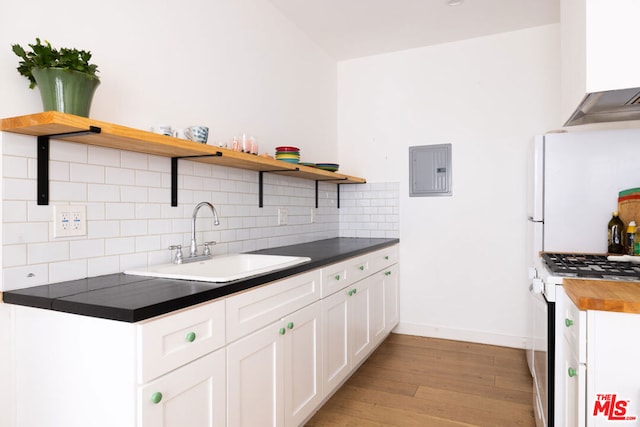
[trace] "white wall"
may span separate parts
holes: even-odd
[[[19,58],[11,52],[10,45],[34,43],[36,37],[48,40],[56,47],[75,47],[92,51],[102,82],[96,92],[91,114],[93,118],[146,130],[153,124],[168,123],[178,127],[201,124],[210,126],[210,142],[224,142],[243,132],[255,135],[262,151],[271,151],[277,145],[296,145],[302,149],[303,161],[336,162],[336,64],[266,0],[192,0],[185,2],[165,0],[109,1],[64,0],[58,1],[34,0],[29,2],[3,1],[0,9],[0,87],[2,91],[0,117],[10,117],[42,111],[38,90],[29,91],[27,80],[16,72]]]
[[[345,169],[372,182],[399,181],[401,257],[401,332],[522,347],[527,328],[527,295],[525,243],[526,173],[527,147],[533,136],[561,125],[559,114],[559,25],[551,25],[453,43],[340,62],[338,66],[338,127],[340,160]],[[451,143],[453,147],[453,197],[408,198],[408,146]]]

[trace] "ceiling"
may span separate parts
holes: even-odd
[[[337,61],[484,36],[559,22],[560,10],[560,0],[467,0],[457,6],[449,6],[446,0],[269,0],[272,4]]]

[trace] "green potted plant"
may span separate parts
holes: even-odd
[[[87,51],[67,48],[55,49],[47,40],[43,45],[38,37],[36,43],[27,45],[32,49],[28,52],[21,46],[17,44],[12,45],[12,50],[21,60],[17,69],[20,74],[29,80],[31,89],[38,85],[43,103],[44,111],[54,110],[81,116],[88,117],[94,93],[100,81],[97,75],[97,65],[90,63],[91,52]]]

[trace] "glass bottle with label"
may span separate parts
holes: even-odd
[[[627,251],[626,251],[628,255],[634,255],[635,253],[635,245],[636,229],[637,229],[635,221],[631,220],[633,221],[630,221],[627,227],[627,234],[626,245]]]
[[[624,254],[625,252],[624,237],[625,233],[623,221],[619,218],[617,210],[616,212],[613,212],[612,217],[608,224],[608,253],[613,254]]]

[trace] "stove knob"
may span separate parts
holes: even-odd
[[[529,280],[532,280],[537,278],[539,276],[535,267],[529,267],[528,270],[528,276]]]
[[[535,293],[542,293],[544,289],[544,282],[539,278],[533,278],[532,283],[531,290]]]

